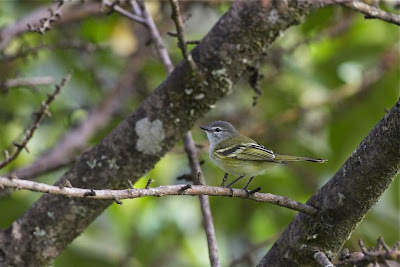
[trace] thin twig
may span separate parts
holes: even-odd
[[[212,267],[219,267],[220,265],[218,253],[218,248],[216,239],[215,228],[213,222],[213,218],[209,202],[209,197],[205,195],[200,195],[199,197],[203,219],[203,223],[205,230],[207,239],[210,262]],[[178,36],[177,35],[179,47],[185,60],[189,65],[193,73],[198,74],[198,69],[187,49],[187,44],[185,40],[183,25],[183,21],[181,15],[178,2],[175,0],[170,0],[172,12],[171,18],[172,18],[175,24]],[[191,133],[189,130],[185,135],[183,140],[184,144],[184,147],[188,157],[191,169],[194,184],[205,184],[205,181],[201,173],[201,169],[197,155],[197,150]]]
[[[379,237],[377,241],[377,245],[375,249],[367,249],[361,239],[358,241],[360,248],[362,252],[358,252],[348,253],[347,248],[345,253],[341,257],[336,265],[337,267],[346,266],[366,266],[371,263],[374,264],[378,263],[382,263],[391,260],[400,263],[400,252],[398,248],[397,244],[391,248],[385,243],[382,237]]]
[[[0,53],[0,61],[11,61],[22,58],[25,58],[30,55],[36,55],[39,51],[44,50],[48,50],[53,51],[57,49],[72,49],[81,50],[86,52],[91,53],[97,49],[103,48],[105,46],[101,45],[92,43],[88,43],[77,40],[69,40],[67,41],[62,41],[54,45],[44,44],[40,44],[34,47],[26,47],[22,46],[18,51],[13,54],[9,54],[1,55]]]
[[[156,26],[152,17],[148,11],[146,5],[146,3],[143,3],[143,6],[142,15],[146,22],[147,27],[148,27],[156,50],[168,74],[169,74],[173,71],[174,67],[170,58],[167,50],[163,42],[160,34]]]
[[[7,92],[9,88],[10,89],[12,88],[21,86],[22,87],[28,87],[36,89],[38,87],[36,86],[53,84],[54,80],[52,77],[48,76],[42,76],[44,77],[39,77],[19,78],[9,79],[1,83],[0,84],[0,91]]]
[[[130,0],[130,3],[132,7],[134,13],[139,16],[142,16],[142,11],[139,5],[136,0]]]
[[[57,6],[54,10],[51,8],[48,9],[50,16],[48,17],[44,17],[40,19],[40,26],[34,26],[28,23],[27,26],[30,32],[37,32],[41,34],[43,34],[47,31],[51,29],[51,24],[55,21],[60,19],[61,15],[61,10],[63,6],[64,2],[64,0],[59,0]]]
[[[108,7],[113,8],[111,9],[130,19],[135,21],[136,22],[147,25],[146,24],[146,21],[141,17],[134,14],[124,9],[115,3],[112,2],[108,0],[103,0],[103,4]]]
[[[212,267],[220,266],[218,254],[218,250],[216,238],[215,229],[213,222],[213,218],[209,202],[209,197],[205,195],[200,195],[199,197],[200,199],[201,209],[203,216],[203,222],[206,233],[208,245],[210,262]],[[192,135],[189,130],[185,135],[183,140],[184,144],[185,150],[187,154],[192,172],[193,182],[196,184],[205,184],[204,178],[201,174],[201,169],[197,155],[197,151]]]
[[[0,51],[3,51],[14,38],[23,34],[29,31],[27,24],[34,24],[43,17],[47,16],[49,8],[57,9],[57,2],[44,7],[34,10],[15,22],[11,23],[7,26],[1,29],[0,30]],[[58,24],[80,19],[88,16],[97,15],[101,14],[100,8],[100,4],[98,1],[86,0],[84,4],[79,1],[72,1],[63,5],[63,12],[62,16],[59,20],[54,22],[53,24]]]
[[[190,53],[188,53],[187,44],[186,40],[185,40],[183,24],[178,2],[177,0],[169,0],[171,6],[172,12],[171,17],[175,24],[177,32],[178,43],[183,55],[184,59],[186,60],[190,67],[192,72],[194,72],[198,69],[195,63],[192,58]]]
[[[50,149],[45,152],[30,165],[15,171],[17,176],[21,179],[33,179],[43,174],[63,167],[72,163],[76,159],[76,155],[82,152],[88,148],[88,140],[107,124],[120,108],[121,99],[135,92],[134,82],[136,78],[137,71],[147,54],[142,52],[136,52],[131,58],[125,67],[123,72],[118,79],[118,82],[109,91],[100,103],[89,111],[88,117],[78,125],[64,134],[62,138]],[[139,44],[139,48],[144,45],[144,40],[140,40]]]
[[[155,181],[153,179],[149,179],[146,184],[145,187],[145,189],[149,189],[151,184]]]
[[[154,196],[158,197],[174,195],[187,195],[194,196],[198,195],[221,196],[226,196],[231,197],[231,192],[229,188],[208,186],[204,185],[193,185],[182,192],[182,188],[187,185],[170,185],[151,188],[141,188],[118,190],[98,190],[68,187],[60,187],[26,180],[9,178],[5,177],[0,177],[0,187],[5,187],[29,190],[32,191],[66,196],[67,197],[84,197],[96,199],[108,199],[113,200],[116,198],[121,200],[124,199],[131,199],[150,196]],[[233,197],[253,200],[259,202],[265,202],[284,207],[311,215],[315,214],[317,210],[314,208],[305,204],[291,200],[286,197],[265,193],[256,193],[248,197],[247,191],[240,189],[233,189]],[[86,195],[91,191],[90,196]]]
[[[28,152],[27,144],[32,137],[39,125],[41,121],[45,115],[52,116],[48,109],[49,106],[56,96],[67,83],[71,77],[71,75],[69,72],[62,80],[60,84],[56,85],[55,89],[53,93],[48,95],[46,101],[42,101],[41,107],[38,111],[34,113],[35,117],[34,121],[29,130],[25,132],[25,136],[20,143],[13,143],[17,148],[14,153],[10,155],[0,162],[0,169],[7,165],[17,157],[21,151],[25,149]]]
[[[349,8],[364,14],[366,19],[380,19],[380,20],[400,26],[400,16],[398,15],[392,14],[375,7],[369,5],[357,0],[335,0],[333,1],[348,8]]]
[[[135,0],[131,0],[130,2],[135,13],[140,14],[140,11],[148,27],[157,52],[168,74],[169,74],[173,71],[174,67],[160,35],[152,17],[148,11],[144,2],[143,5],[143,10],[141,11]],[[220,266],[218,256],[218,251],[215,232],[211,210],[208,196],[199,195],[201,209],[203,217],[203,221],[207,239],[211,266],[215,267]],[[204,177],[202,181],[201,169],[198,162],[196,148],[190,131],[186,133],[184,140],[184,144],[191,166],[193,177],[199,177],[199,183],[205,184]],[[178,7],[178,13],[179,19],[182,23]],[[189,188],[185,188],[184,192],[186,193]],[[193,182],[196,184],[197,182],[194,178]],[[193,72],[197,68],[192,68]],[[183,39],[183,31],[181,31]],[[194,61],[190,58],[194,65]]]

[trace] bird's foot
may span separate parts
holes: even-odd
[[[260,191],[261,189],[261,187],[258,187],[254,189],[250,190],[246,189],[248,188],[246,187],[242,189],[245,190],[247,195],[247,197],[249,197],[255,193]]]
[[[233,188],[232,190],[231,186],[227,185],[229,186],[224,186],[226,185],[222,186],[222,187],[227,188],[230,190],[230,194],[229,197],[233,197]]]

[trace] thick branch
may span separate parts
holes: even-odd
[[[258,266],[298,266],[303,265],[312,266],[316,264],[313,258],[314,251],[330,252],[328,256],[335,256],[353,230],[377,201],[393,180],[399,174],[400,168],[400,100],[395,105],[374,128],[356,149],[350,157],[332,179],[310,198],[307,204],[314,207],[319,211],[313,218],[299,214],[286,229],[280,238],[260,262]]]
[[[252,1],[235,1],[232,7],[192,51],[194,61],[203,74],[205,87],[193,82],[189,66],[182,61],[162,84],[145,100],[137,110],[118,125],[109,135],[90,151],[82,155],[80,159],[56,184],[62,184],[68,179],[75,187],[99,189],[104,188],[124,188],[127,178],[135,182],[157,163],[160,158],[176,144],[193,125],[196,120],[205,114],[216,101],[230,92],[234,84],[247,69],[243,61],[254,62],[262,59],[271,43],[287,28],[298,23],[311,7],[308,1],[298,0],[284,2]],[[108,200],[78,199],[68,199],[62,196],[44,195],[8,229],[0,234],[0,255],[4,255],[2,265],[27,266],[33,263],[37,266],[47,265],[54,258],[99,215],[113,202]],[[36,228],[45,232],[46,236],[32,236]]]
[[[13,179],[5,177],[0,177],[0,187],[7,187],[19,189],[24,189],[32,191],[78,198],[86,198],[104,200],[114,200],[131,199],[152,196],[160,197],[174,195],[189,195],[194,196],[199,195],[222,196],[245,198],[259,202],[266,202],[298,211],[311,215],[316,213],[316,211],[313,207],[288,199],[288,198],[267,193],[256,193],[247,197],[247,193],[243,190],[234,188],[232,196],[230,189],[225,187],[214,187],[203,185],[174,185],[162,186],[155,188],[112,190],[102,190],[86,189],[62,186],[56,186],[25,180],[17,179]]]

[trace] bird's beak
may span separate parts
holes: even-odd
[[[210,129],[208,127],[204,126],[200,126],[201,129],[205,131],[209,131]]]

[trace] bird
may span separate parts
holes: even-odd
[[[244,177],[251,177],[243,188],[249,195],[261,190],[260,186],[251,191],[247,189],[252,180],[257,176],[263,174],[267,169],[275,164],[283,164],[294,161],[306,161],[318,163],[323,163],[327,161],[326,159],[285,155],[276,154],[271,150],[258,143],[250,138],[240,134],[230,122],[217,120],[206,126],[199,127],[206,132],[209,143],[209,158],[213,163],[225,172],[221,185],[230,188],[232,193],[232,185]],[[236,176],[238,177],[226,186],[225,185],[229,174]]]

